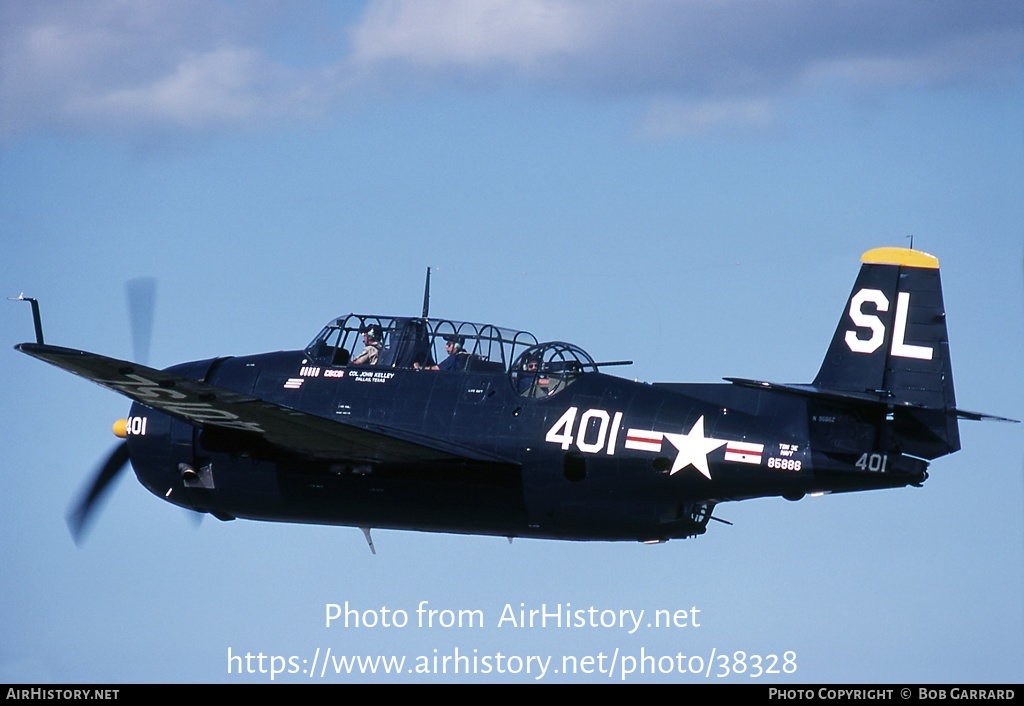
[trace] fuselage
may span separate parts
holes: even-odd
[[[876,448],[879,419],[856,419],[850,412],[795,395],[728,384],[644,384],[592,371],[574,375],[569,383],[546,394],[525,393],[525,378],[497,369],[445,371],[329,364],[311,359],[305,350],[214,360],[178,365],[168,371],[340,423],[398,432],[408,438],[440,439],[493,456],[493,460],[403,464],[344,462],[305,458],[254,443],[249,434],[207,432],[136,402],[132,407],[129,442],[132,464],[140,481],[153,493],[172,502],[220,517],[429,531],[588,540],[662,540],[703,534],[716,502],[771,496],[797,499],[806,494],[904,486],[924,481],[926,462],[899,454],[864,454],[863,449]],[[195,472],[183,477],[182,464]]]

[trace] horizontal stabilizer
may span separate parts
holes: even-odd
[[[859,392],[833,389],[812,385],[777,383],[740,378],[726,377],[725,380],[739,386],[780,392],[828,401],[832,403],[851,405],[878,405],[895,408],[920,409],[932,409],[936,411],[946,411],[944,407],[930,408],[924,405],[896,399],[892,393],[882,390],[871,392]],[[981,413],[957,409],[948,410],[960,419],[976,421],[995,421],[1019,423],[1019,420]]]
[[[782,392],[807,397],[812,397],[838,403],[888,405],[919,408],[923,405],[894,400],[892,394],[883,390],[871,392],[861,392],[823,387],[814,385],[777,383],[740,378],[726,377],[725,380],[740,386]]]
[[[1019,423],[1020,420],[987,414],[957,409],[953,410],[960,419],[975,421],[993,421],[1015,423]]]

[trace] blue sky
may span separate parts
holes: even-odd
[[[1021,353],[1024,349],[1024,9],[1015,2],[592,2],[553,0],[306,2],[0,2],[0,294],[39,297],[48,342],[131,358],[124,282],[141,275],[158,278],[152,365],[304,346],[328,319],[351,311],[418,313],[425,267],[434,267],[432,313],[450,318],[487,321],[579,344],[599,359],[633,359],[626,375],[648,381],[715,381],[726,375],[805,383],[814,377],[866,249],[909,243],[940,258],[959,406],[1024,419]],[[192,520],[123,475],[81,548],[68,536],[64,514],[114,441],[109,424],[128,413],[126,400],[11,350],[33,336],[28,306],[0,305],[4,490],[0,494],[0,682],[262,682],[268,674],[228,674],[228,652],[311,657],[317,648],[357,655],[555,655],[796,654],[797,673],[771,677],[780,682],[1021,682],[1024,672],[1024,434],[1020,425],[963,423],[963,451],[935,462],[924,488],[802,500],[763,500],[721,505],[707,536],[662,545],[565,543],[376,531],[374,557],[357,529]],[[654,630],[497,628],[503,606],[567,604],[617,611],[700,608],[701,627]],[[346,602],[365,610],[480,609],[490,622],[481,629],[324,628],[325,604]],[[323,681],[534,681],[524,670],[475,676],[330,676]],[[633,675],[625,681],[718,681],[688,674]],[[615,676],[547,674],[542,681],[622,681]]]

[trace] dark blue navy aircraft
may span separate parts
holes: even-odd
[[[426,316],[409,317],[351,314],[332,321],[304,349],[184,363],[164,370],[43,343],[35,302],[37,340],[15,348],[135,400],[128,416],[114,427],[125,440],[106,462],[71,520],[79,531],[102,491],[129,459],[140,482],[160,499],[219,518],[342,525],[362,528],[371,547],[370,528],[380,528],[552,539],[656,542],[704,534],[717,503],[772,496],[795,500],[810,494],[918,486],[925,481],[930,460],[959,450],[958,419],[1001,419],[956,408],[937,258],[908,248],[878,248],[863,254],[861,269],[818,374],[809,385],[730,378],[718,384],[638,383],[599,370],[625,361],[599,363],[578,346],[563,342],[540,342],[528,332]]]

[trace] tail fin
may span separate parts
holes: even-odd
[[[860,272],[830,346],[813,385],[818,388],[861,393],[878,393],[890,402],[895,440],[908,453],[931,459],[960,449],[956,407],[938,259],[923,252],[900,248],[877,248],[864,253]]]

